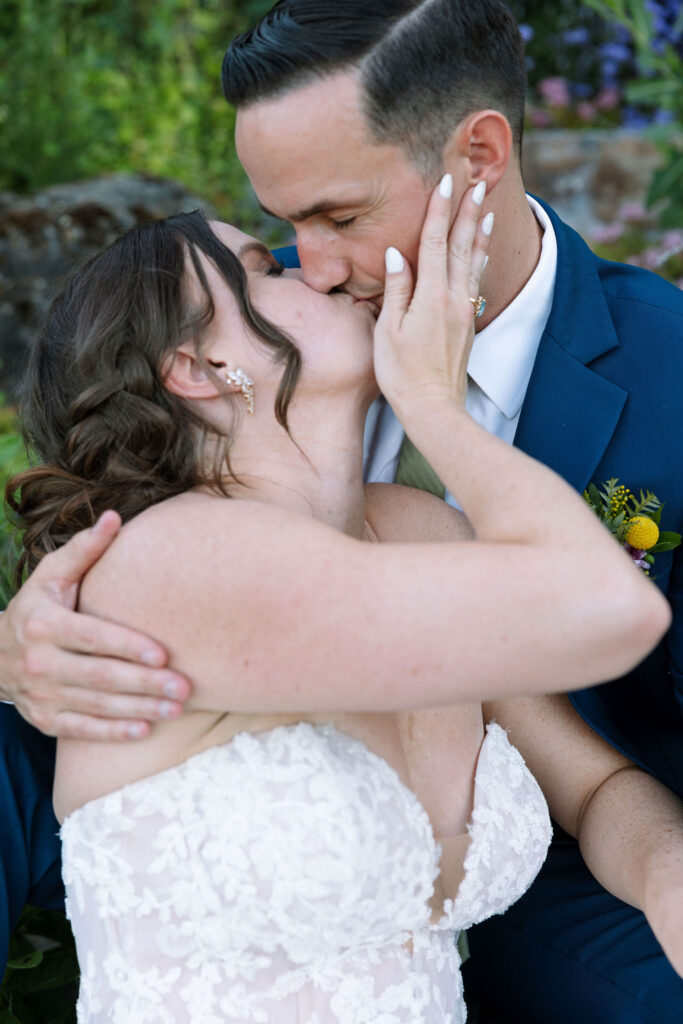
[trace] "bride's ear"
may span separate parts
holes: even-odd
[[[165,370],[163,379],[165,387],[174,394],[187,399],[199,399],[216,397],[223,392],[218,379],[207,371],[198,358],[196,352],[194,342],[187,342],[182,345],[170,356],[168,365]]]

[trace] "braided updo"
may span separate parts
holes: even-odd
[[[235,255],[218,239],[200,213],[195,212],[137,226],[72,274],[50,310],[45,324],[31,350],[22,388],[20,414],[26,446],[41,463],[10,479],[5,495],[17,526],[23,531],[23,551],[15,575],[18,584],[25,570],[31,571],[45,554],[62,545],[78,531],[93,524],[104,510],[115,509],[125,522],[152,505],[202,484],[227,496],[225,474],[234,433],[218,437],[216,427],[201,419],[185,401],[164,388],[163,370],[178,345],[193,338],[200,359],[202,332],[214,316],[214,304],[198,252],[210,258],[232,291],[246,326],[273,351],[274,358],[285,366],[274,409],[279,422],[287,430],[287,412],[301,368],[300,354],[292,341],[251,306],[244,269]],[[191,261],[205,298],[200,307],[190,304],[185,285],[187,259]],[[208,437],[214,442],[215,453],[208,469],[205,451]],[[234,396],[226,393],[226,401],[235,402]]]

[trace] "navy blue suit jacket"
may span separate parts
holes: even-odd
[[[557,237],[558,265],[553,307],[539,347],[514,444],[560,473],[577,491],[615,476],[635,493],[649,488],[665,503],[661,529],[683,532],[683,293],[659,277],[641,269],[597,259],[578,234],[561,221],[545,203]],[[656,557],[656,585],[666,593],[673,607],[674,621],[668,635],[648,659],[626,678],[572,694],[573,704],[595,730],[626,755],[683,796],[683,549]],[[294,249],[278,253],[290,265],[297,265]],[[582,559],[581,538],[576,537],[576,558]]]

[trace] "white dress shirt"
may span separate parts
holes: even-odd
[[[527,196],[530,205],[544,232],[540,259],[533,274],[523,289],[496,319],[476,334],[468,366],[468,389],[466,407],[477,423],[506,442],[513,442],[539,344],[552,307],[557,265],[557,245],[554,231],[545,210],[531,197]],[[402,426],[385,400],[381,398],[372,405],[367,418],[365,436],[365,480],[391,483],[395,479],[404,433]],[[446,500],[456,508],[460,507],[451,494],[446,491]]]

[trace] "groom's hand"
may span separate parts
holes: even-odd
[[[129,629],[75,611],[81,579],[109,546],[122,524],[116,513],[106,512],[92,529],[82,531],[57,551],[45,557],[0,618],[0,698],[14,702],[21,715],[44,734],[93,740],[126,740],[142,738],[149,733],[152,721],[176,717],[182,713],[182,702],[190,695],[189,681],[166,668],[167,654],[158,643]]]

